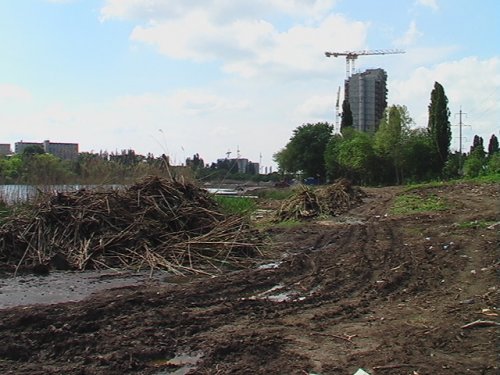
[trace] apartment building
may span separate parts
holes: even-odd
[[[15,143],[15,153],[18,154],[22,153],[27,147],[36,146],[40,147],[45,151],[43,152],[49,153],[63,160],[77,160],[79,152],[79,148],[77,143],[54,143],[46,140],[43,142],[25,142],[23,141]]]
[[[354,74],[345,82],[345,97],[349,102],[353,117],[353,127],[357,130],[365,132],[374,133],[378,129],[381,118],[382,119],[384,111],[387,106],[387,87],[386,89],[387,75],[383,69],[369,69],[361,73]]]

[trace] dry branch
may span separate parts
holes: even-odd
[[[207,265],[218,271],[222,263],[237,267],[246,266],[251,258],[259,254],[258,245],[247,225],[241,217],[228,217],[221,212],[216,202],[208,192],[191,184],[169,181],[156,177],[149,177],[126,189],[102,191],[82,190],[45,196],[43,200],[18,212],[0,227],[0,262],[25,267],[31,267],[38,263],[50,264],[56,255],[65,259],[73,269],[129,268],[166,269],[176,273],[196,272],[205,274]]]
[[[336,216],[347,211],[356,204],[360,203],[365,195],[361,189],[352,186],[351,182],[346,179],[339,179],[334,183],[321,188],[315,189],[302,185],[298,188],[297,192],[284,202],[281,207],[276,216],[278,221],[293,220],[305,220],[324,215],[329,216]]]

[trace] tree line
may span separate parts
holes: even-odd
[[[83,152],[79,154],[77,160],[63,160],[49,153],[45,153],[42,147],[36,146],[29,146],[22,153],[9,156],[0,156],[0,184],[22,184],[43,185],[66,184],[125,184],[147,175],[161,175],[168,176],[176,172],[174,167],[170,167],[168,157],[164,155],[156,158],[151,154],[145,156],[136,154],[133,150],[125,150],[120,153],[110,153],[106,152],[94,153]]]
[[[331,181],[341,177],[346,177],[358,184],[397,184],[426,181],[434,179],[451,179],[463,176],[476,177],[480,175],[500,173],[500,160],[498,140],[494,133],[491,137],[486,151],[481,137],[475,136],[469,153],[450,152],[451,136],[450,113],[444,87],[436,81],[430,97],[428,124],[426,128],[414,128],[414,122],[405,105],[392,105],[385,110],[377,131],[373,134],[357,131],[353,127],[353,118],[348,102],[344,100],[340,134],[333,134],[333,126],[326,122],[313,124],[307,123],[296,128],[286,146],[275,154],[274,158],[282,175],[309,177],[316,178],[319,182]]]

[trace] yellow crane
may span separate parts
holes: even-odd
[[[346,78],[348,78],[354,73],[355,69],[355,62],[358,56],[367,55],[376,55],[397,54],[401,54],[406,52],[401,50],[395,49],[389,50],[365,50],[355,51],[333,52],[325,52],[326,57],[332,57],[346,56]]]

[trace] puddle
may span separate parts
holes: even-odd
[[[177,355],[173,358],[168,360],[163,360],[155,361],[154,364],[158,366],[165,366],[169,369],[164,369],[160,371],[155,373],[155,375],[183,375],[188,374],[192,370],[196,369],[196,365],[203,356],[201,353],[196,353],[194,354],[181,354]]]
[[[53,272],[46,276],[20,275],[16,277],[4,278],[0,278],[0,309],[17,306],[22,306],[36,304],[49,304],[82,300],[95,292],[118,287],[139,285],[146,282],[159,281],[164,274],[158,273],[151,278],[149,272],[119,272],[106,270],[108,271],[86,271],[82,272],[68,271],[59,271]]]

